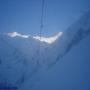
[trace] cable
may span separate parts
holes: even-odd
[[[40,29],[40,40],[42,39],[42,35],[43,27],[44,15],[44,10],[45,0],[42,0],[41,12],[41,16]],[[40,68],[41,64],[41,61],[39,59],[41,58],[37,58],[37,59],[36,68],[39,69],[37,67],[39,66]],[[38,50],[39,57],[41,57],[41,43],[40,41]],[[36,54],[37,56],[37,51]]]
[[[40,30],[40,41],[41,39],[43,27],[43,22],[44,18],[43,20],[44,14],[44,10],[45,0],[42,0],[42,8],[41,13],[41,17]]]

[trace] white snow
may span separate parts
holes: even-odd
[[[7,33],[7,35],[13,38],[18,36],[19,37],[25,38],[29,38],[29,35],[23,35],[17,32],[10,32],[12,33]]]
[[[40,41],[40,42],[44,42],[50,44],[54,43],[61,35],[62,37],[63,32],[59,32],[57,35],[49,37],[45,37],[41,36],[42,37],[38,36],[30,36],[33,38]],[[10,32],[12,33],[7,33],[7,35],[13,38],[15,37],[28,38],[29,38],[30,35],[23,35],[17,32]]]
[[[50,44],[54,43],[63,33],[64,32],[60,32],[56,35],[51,37],[46,37],[40,36],[42,37],[38,36],[34,36],[32,37],[42,42],[44,42]]]

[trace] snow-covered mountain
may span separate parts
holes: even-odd
[[[50,37],[41,37],[37,36],[23,35],[16,32],[0,34],[0,84],[13,86],[17,86],[19,90],[65,90],[89,90],[90,88],[90,42],[90,12],[85,13],[80,19],[69,27],[65,32],[61,32],[54,36]]]

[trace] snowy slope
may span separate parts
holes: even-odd
[[[12,33],[4,34],[0,34],[0,84],[3,83],[4,85],[8,84],[12,85],[16,85],[20,90],[45,90],[51,90],[49,89],[56,90],[66,90],[66,89],[70,90],[74,89],[75,90],[89,90],[90,86],[89,88],[90,81],[89,83],[90,77],[89,78],[90,71],[89,73],[90,65],[90,54],[89,56],[90,50],[90,12],[88,12],[79,19],[81,20],[79,20],[70,26],[65,32],[57,34],[56,36],[47,38],[43,37],[41,41],[40,38],[41,37],[33,37],[29,35],[23,35],[16,32]],[[51,42],[52,40],[52,44]]]
[[[76,45],[83,39],[87,37],[89,34],[90,36],[90,12],[88,12],[82,16],[78,21],[74,23],[64,32],[63,33],[62,37],[59,38],[56,42],[56,44],[55,42],[53,46],[52,44],[51,54],[53,51],[53,55],[55,55],[53,58],[54,59],[52,63],[49,64],[53,65],[55,63],[66,54],[72,49],[70,48],[72,48]],[[51,58],[53,57],[50,56],[50,60],[53,60]]]
[[[48,44],[44,42],[41,43],[40,41],[30,36],[27,39],[25,34],[24,36],[23,34],[23,36],[19,34],[15,33],[14,34],[11,38],[9,35],[13,34],[12,33],[6,34],[6,33],[4,34],[0,34],[0,85],[1,83],[6,85],[8,84],[18,86],[20,86],[26,81],[33,76],[36,71],[37,73],[38,68],[40,68],[39,61],[39,54],[40,56],[39,52],[41,51],[42,52],[44,52],[45,48],[50,46],[48,45],[50,44]],[[40,48],[40,44],[41,44],[41,48]],[[17,37],[14,36],[18,36],[19,37]],[[39,47],[40,49],[40,51],[39,51]],[[16,38],[12,38],[14,37],[15,37]],[[15,35],[16,34],[18,35]]]
[[[1,61],[0,66],[0,85],[1,83],[5,84],[9,84],[13,85],[14,83],[14,85],[19,84],[24,81],[21,81],[21,78],[23,78],[24,70],[27,66],[28,62],[28,59],[24,56],[22,52],[21,52],[16,48],[9,43],[8,43],[6,38],[4,38],[0,37],[0,63]]]
[[[21,85],[24,81],[28,79],[28,77],[32,76],[36,68],[36,63],[38,62],[33,59],[37,58],[33,56],[38,52],[39,42],[37,42],[31,38],[29,38],[30,40],[20,38],[16,37],[18,38],[11,38],[5,35],[0,35],[0,83],[8,84],[17,85],[15,86]]]

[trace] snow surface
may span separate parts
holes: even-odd
[[[56,35],[51,37],[46,37],[40,36],[42,37],[38,36],[33,36],[31,37],[42,42],[44,42],[50,44],[54,43],[62,34],[62,32],[60,32]],[[31,35],[23,35],[17,32],[10,32],[12,33],[7,33],[7,35],[13,38],[17,37],[26,38],[28,39],[30,36]]]
[[[33,37],[29,35],[23,35],[19,33],[15,32],[10,33],[6,34],[0,34],[0,84],[4,85],[17,86],[19,90],[65,90],[90,90],[90,12],[87,12],[86,14],[82,16],[79,20],[70,26],[65,32],[57,34],[56,36],[45,38],[46,37],[42,37],[43,40],[39,39],[41,38],[36,36],[34,37]],[[52,41],[52,45],[51,43]]]
[[[29,36],[27,35],[23,35],[17,32],[13,32],[11,33],[7,33],[8,36],[13,37],[18,37],[16,36],[24,38],[29,38]]]
[[[49,44],[51,44],[55,42],[61,35],[62,37],[63,32],[59,32],[57,35],[50,37],[46,37],[34,36],[32,37],[34,38],[41,41],[41,42],[45,42]]]

